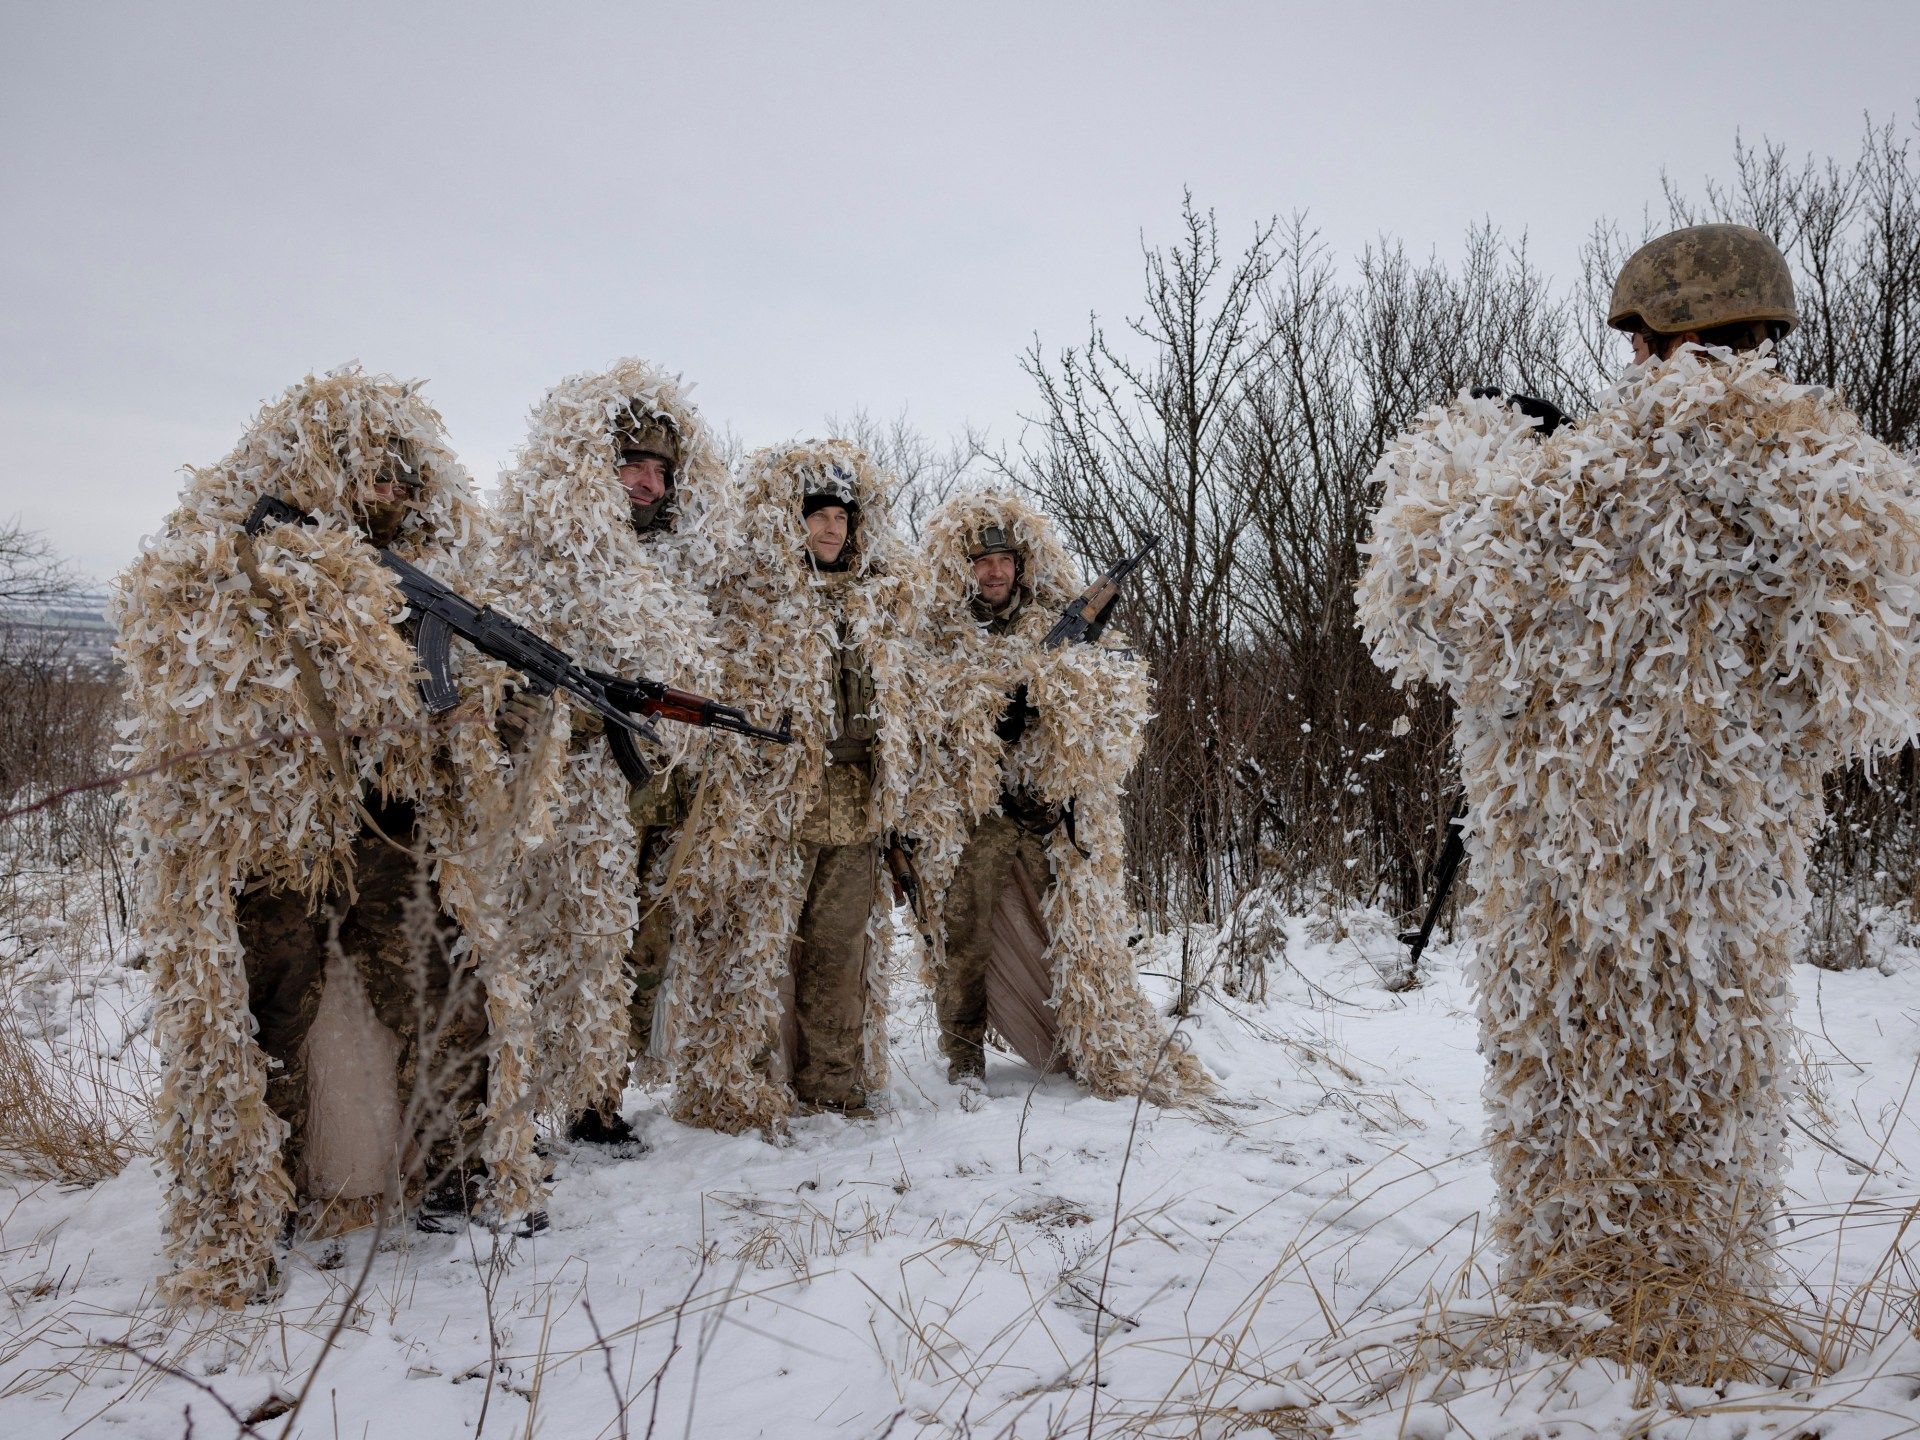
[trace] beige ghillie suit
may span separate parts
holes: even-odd
[[[719,527],[729,519],[728,476],[703,421],[680,380],[641,360],[628,359],[601,373],[572,377],[553,389],[533,414],[530,434],[498,495],[502,608],[592,668],[701,690],[709,684],[712,647],[703,590],[719,558]],[[662,870],[671,847],[657,842],[674,831],[670,800],[687,789],[675,773],[689,769],[707,736],[696,730],[660,721],[667,751],[642,747],[656,772],[651,784],[632,794],[593,718],[563,702],[556,707],[554,738],[567,749],[556,790],[546,796],[556,835],[514,877],[515,924],[527,941],[540,1040],[542,1110],[565,1122],[585,1111],[617,1115],[631,1051],[629,1013],[633,978],[625,972],[637,924],[650,937],[663,932],[669,909]],[[669,425],[681,453],[665,508],[651,530],[640,534],[616,470],[623,437],[641,417]]]
[[[925,605],[912,559],[891,528],[888,478],[855,446],[831,439],[764,450],[748,458],[742,479],[740,539],[712,593],[723,694],[767,717],[790,709],[796,742],[787,746],[716,745],[709,750],[691,862],[681,877],[676,920],[676,970],[667,1001],[676,1020],[674,1115],[683,1121],[731,1132],[779,1126],[795,1105],[779,1037],[810,889],[818,889],[822,859],[843,870],[865,855],[865,881],[835,873],[835,914],[829,918],[839,941],[861,946],[860,1015],[846,1100],[876,1091],[886,1078],[884,972],[890,914],[875,867],[876,838],[890,828],[914,829],[920,816],[927,709],[914,635]],[[859,510],[845,573],[823,573],[811,561],[802,514],[803,496],[834,468],[851,478],[847,497]],[[842,658],[851,657],[871,676],[872,697],[856,706],[860,728],[872,734],[869,765],[829,765],[829,744],[849,717]]]
[[[1142,1095],[1163,1104],[1201,1096],[1212,1088],[1202,1068],[1168,1030],[1141,988],[1127,942],[1131,910],[1126,898],[1124,827],[1119,804],[1124,782],[1139,756],[1153,698],[1147,668],[1111,633],[1101,641],[1042,649],[1042,640],[1082,585],[1051,521],[1024,500],[1005,490],[956,494],[929,517],[922,543],[933,596],[934,655],[929,695],[942,719],[936,765],[940,781],[960,802],[937,815],[944,824],[926,830],[919,864],[937,949],[930,966],[935,990],[949,986],[945,951],[949,945],[985,943],[975,931],[992,916],[984,897],[1013,881],[1005,866],[1022,850],[1045,864],[1031,879],[1042,897],[1052,1016],[1060,1058],[1099,1097]],[[1004,528],[1021,557],[1021,607],[1003,634],[978,616],[969,550],[989,525]],[[1015,839],[1002,796],[1075,811],[1074,834],[1059,823],[1038,842]],[[1012,748],[995,731],[1011,693],[1023,683],[1036,714]],[[978,1037],[970,1023],[965,1034],[942,1035],[943,1048],[963,1074],[977,1061]],[[945,909],[960,902],[956,886],[964,887],[968,922],[964,936],[948,926]],[[972,873],[984,864],[1000,872],[986,877]]]
[[[274,1248],[297,1194],[283,1149],[290,1127],[269,1108],[268,1059],[255,1039],[248,971],[237,908],[254,902],[278,911],[394,916],[393,851],[366,825],[367,808],[411,823],[396,839],[419,847],[439,910],[459,927],[449,938],[415,935],[430,991],[459,981],[476,1011],[484,992],[485,1130],[479,1144],[499,1210],[517,1214],[536,1201],[525,1079],[525,997],[518,975],[500,952],[491,878],[514,858],[505,765],[488,720],[499,685],[455,649],[467,702],[444,724],[427,723],[410,644],[393,623],[405,610],[393,579],[353,518],[386,454],[402,449],[421,483],[390,548],[416,565],[470,592],[488,570],[484,518],[435,412],[408,386],[351,369],[304,381],[264,409],[229,456],[191,475],[179,507],[119,582],[115,611],[134,714],[126,729],[132,800],[128,829],[139,867],[137,935],[150,960],[163,1079],[156,1123],[158,1156],[168,1176],[165,1227],[174,1296],[238,1303],[262,1290],[274,1273]],[[242,552],[241,525],[263,492],[314,515],[318,524],[273,526]],[[343,949],[362,938],[361,975],[376,991],[394,992],[389,936],[343,933]],[[315,1223],[330,1228],[366,1215],[379,1201],[330,1205],[326,1194],[300,1196]],[[356,870],[376,855],[383,896],[355,895]],[[424,1048],[404,1023],[388,1026],[416,1073]],[[282,913],[262,933],[307,945]],[[427,1179],[418,1156],[396,1157],[413,1176],[406,1199]],[[462,1095],[428,1094],[398,1101],[468,1107]],[[262,736],[338,728],[338,743],[309,734],[260,743]],[[352,1001],[351,969],[338,998],[330,965],[327,997]],[[326,715],[312,714],[311,681],[322,691]],[[464,1112],[450,1118],[458,1134],[473,1129]],[[289,998],[312,1019],[311,998]]]
[[[1748,355],[1690,347],[1631,372],[1591,417],[1544,440],[1499,400],[1464,398],[1430,411],[1388,450],[1376,474],[1385,489],[1359,590],[1360,616],[1379,662],[1398,678],[1443,684],[1455,699],[1480,944],[1475,963],[1505,1278],[1525,1296],[1596,1305],[1622,1322],[1626,1353],[1707,1362],[1741,1352],[1740,1295],[1763,1297],[1771,1280],[1767,1236],[1781,1189],[1791,1050],[1788,940],[1807,908],[1807,851],[1823,820],[1822,776],[1849,757],[1900,745],[1916,728],[1915,585],[1920,556],[1914,473],[1827,393],[1787,383],[1767,347]]]

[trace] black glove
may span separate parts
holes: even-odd
[[[1003,743],[1010,747],[1017,745],[1023,736],[1029,721],[1040,713],[1029,703],[1027,686],[1023,682],[1008,698],[1008,703],[996,725],[996,733]]]
[[[1552,435],[1567,419],[1564,413],[1549,401],[1526,395],[1506,392],[1499,387],[1483,386],[1473,388],[1470,393],[1473,398],[1504,399],[1508,405],[1537,422],[1542,438]]]

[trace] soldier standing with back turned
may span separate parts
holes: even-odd
[[[1913,467],[1872,437],[1833,394],[1789,382],[1774,347],[1797,320],[1791,273],[1774,244],[1747,227],[1708,224],[1662,236],[1629,258],[1617,281],[1608,322],[1633,338],[1635,364],[1589,416],[1544,437],[1529,414],[1491,395],[1436,406],[1388,449],[1375,478],[1384,490],[1359,591],[1359,616],[1382,666],[1453,695],[1480,944],[1475,962],[1505,1283],[1523,1297],[1608,1310],[1619,1325],[1603,1334],[1626,1355],[1699,1378],[1738,1364],[1768,1310],[1770,1233],[1782,1188],[1791,1055],[1789,942],[1808,907],[1807,855],[1823,819],[1822,778],[1848,758],[1902,745],[1915,730],[1920,510]]]

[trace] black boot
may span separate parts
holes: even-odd
[[[421,1232],[435,1234],[453,1234],[462,1229],[468,1222],[469,1206],[460,1177],[454,1176],[423,1195],[415,1215],[415,1227]]]
[[[634,1141],[635,1133],[631,1125],[617,1111],[608,1116],[591,1109],[584,1112],[574,1120],[568,1131],[568,1137],[571,1141],[600,1145],[617,1145]]]

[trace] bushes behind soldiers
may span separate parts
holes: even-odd
[[[140,865],[137,930],[151,962],[163,1075],[156,1148],[168,1178],[165,1224],[174,1295],[239,1302],[271,1282],[275,1244],[292,1207],[312,1229],[341,1229],[440,1180],[464,1201],[463,1180],[486,1168],[494,1206],[517,1213],[536,1201],[524,1089],[524,1011],[516,978],[498,952],[488,858],[511,864],[510,841],[485,834],[503,818],[502,761],[485,716],[498,687],[469,665],[461,677],[474,698],[445,725],[426,723],[411,648],[395,624],[404,607],[374,542],[465,588],[485,580],[485,522],[436,415],[410,386],[348,370],[305,380],[263,410],[229,457],[190,476],[180,507],[119,583],[115,611],[134,710],[131,765],[159,767],[133,781],[131,836]],[[276,526],[247,541],[241,526],[263,492],[312,515],[315,524]]]
[[[1915,580],[1920,577],[1920,518],[1913,468],[1873,439],[1831,394],[1790,384],[1778,371],[1768,335],[1791,321],[1791,283],[1778,252],[1755,232],[1719,225],[1664,238],[1627,263],[1611,319],[1636,333],[1641,364],[1584,420],[1544,438],[1521,411],[1491,396],[1438,405],[1388,449],[1376,476],[1384,491],[1360,593],[1360,616],[1383,667],[1448,688],[1455,703],[1481,943],[1475,962],[1506,1282],[1528,1296],[1610,1310],[1624,1351],[1684,1375],[1723,1374],[1741,1364],[1755,1301],[1771,1281],[1767,1239],[1782,1184],[1784,1112],[1791,1069],[1787,942],[1807,909],[1807,850],[1822,821],[1822,775],[1849,757],[1904,742],[1916,714]]]
[[[706,688],[714,651],[703,591],[721,552],[715,536],[731,520],[727,477],[704,422],[678,379],[643,361],[629,358],[600,373],[573,377],[553,389],[534,413],[529,436],[500,491],[501,583],[507,609],[590,666],[625,675],[641,674],[691,689]],[[568,747],[557,789],[548,796],[558,836],[516,874],[513,895],[534,981],[541,1043],[543,1108],[581,1139],[623,1139],[620,1103],[630,1053],[645,1054],[657,991],[666,969],[671,909],[665,871],[692,790],[688,776],[707,735],[678,725],[662,727],[671,750],[652,754],[653,782],[633,792],[613,760],[596,718],[564,705],[551,714],[543,704],[527,713]]]
[[[1139,755],[1152,697],[1146,668],[1115,634],[1088,644],[1041,647],[1060,610],[1082,587],[1053,527],[1043,514],[1009,491],[963,492],[940,507],[927,522],[923,545],[934,607],[930,693],[943,720],[935,760],[940,785],[959,801],[936,814],[946,828],[928,831],[921,863],[936,943],[931,976],[950,1079],[977,1086],[984,1073],[984,1038],[989,1019],[1032,1063],[1063,1065],[1098,1096],[1145,1095],[1161,1103],[1191,1097],[1211,1088],[1196,1061],[1174,1042],[1139,986],[1127,940],[1129,924],[1120,791]],[[995,932],[1025,941],[995,944]]]

